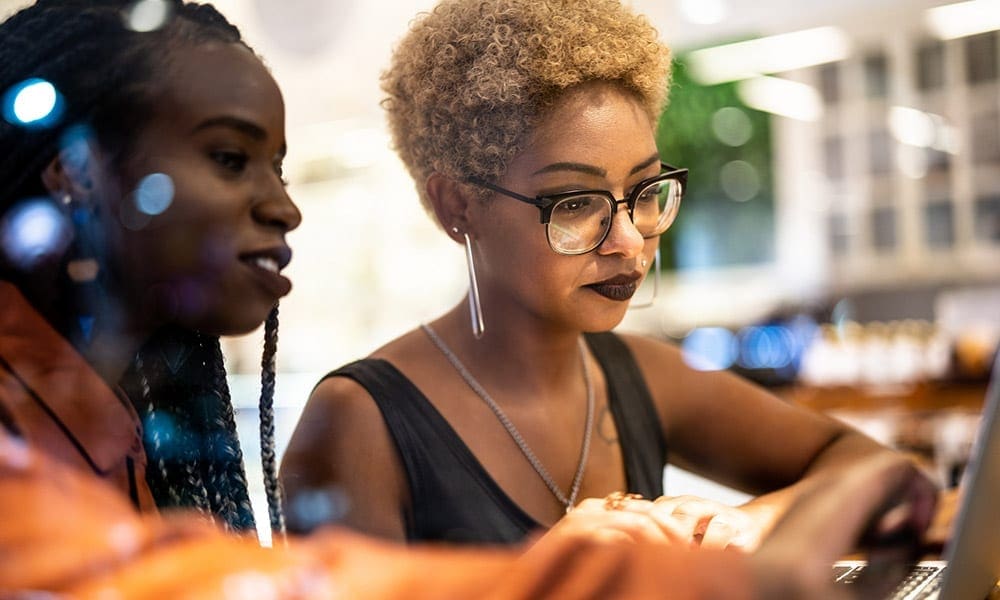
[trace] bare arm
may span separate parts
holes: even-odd
[[[286,548],[264,549],[251,537],[228,535],[193,516],[164,517],[138,515],[116,489],[30,449],[0,427],[0,513],[17,517],[0,520],[0,597],[43,595],[46,591],[75,598],[124,597],[136,599],[172,597],[213,598],[267,595],[274,598],[323,599],[338,597],[368,599],[495,598],[502,599],[553,598],[655,597],[668,589],[679,600],[699,598],[747,598],[750,570],[741,557],[731,553],[688,553],[669,546],[603,542],[568,535],[547,537],[526,550],[459,550],[409,547],[375,540],[338,529],[325,529],[307,539],[293,539]],[[730,576],[720,581],[717,569],[725,569]]]
[[[746,492],[763,495],[746,505],[746,509],[768,528],[773,521],[800,493],[800,484],[819,474],[857,463],[861,458],[891,451],[844,424],[819,413],[791,405],[757,386],[730,373],[696,371],[686,366],[679,350],[674,346],[646,338],[628,336],[626,341],[634,353],[650,387],[667,441],[671,463]]]
[[[280,476],[285,492],[287,521],[291,532],[305,533],[324,523],[337,522],[366,533],[389,539],[401,540],[405,538],[403,508],[408,502],[408,486],[394,443],[375,402],[360,385],[342,376],[324,379],[313,391],[301,416],[282,461]]]
[[[563,598],[650,597],[734,599],[773,599],[829,597],[829,560],[850,550],[862,530],[890,499],[911,507],[912,518],[903,521],[918,531],[925,526],[932,500],[898,465],[878,464],[833,482],[833,494],[805,494],[753,559],[735,552],[687,551],[672,545],[601,541],[589,533],[574,533],[571,520],[557,527],[518,557],[515,552],[404,547],[330,529],[307,540],[293,540],[288,548],[262,549],[252,539],[227,535],[197,519],[139,517],[120,493],[101,482],[33,451],[0,428],[0,514],[17,515],[0,523],[0,595],[48,591],[84,598],[109,596],[135,598],[188,597],[214,598],[266,593],[275,598],[505,598]]]

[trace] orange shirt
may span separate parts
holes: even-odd
[[[131,404],[120,391],[113,391],[89,366],[73,347],[48,324],[28,303],[15,286],[0,280],[0,394],[0,403],[13,418],[15,427],[30,444],[43,449],[52,457],[107,481],[128,494],[136,507],[144,511],[155,510],[155,504],[145,480],[146,457],[142,444],[140,422]]]
[[[671,547],[602,542],[578,536],[546,535],[522,551],[403,547],[331,528],[274,550],[259,547],[254,539],[227,534],[196,517],[158,515],[142,476],[145,463],[139,422],[127,401],[107,387],[80,357],[28,304],[12,285],[0,282],[0,499],[0,598],[38,589],[78,598],[366,598],[389,599],[452,598],[623,598],[742,599],[751,597],[749,569],[744,556],[730,552],[692,551]]]

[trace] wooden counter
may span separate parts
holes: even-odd
[[[876,412],[887,411],[928,412],[950,410],[965,412],[979,412],[982,408],[987,386],[987,381],[974,382],[931,382],[903,385],[851,387],[846,386],[828,387],[791,386],[774,389],[775,394],[793,403],[821,411]]]

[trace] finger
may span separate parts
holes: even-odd
[[[702,548],[722,549],[726,548],[730,543],[740,532],[740,528],[736,525],[728,520],[725,516],[717,516],[707,523],[702,537],[701,544]]]
[[[680,495],[678,496],[661,496],[652,501],[654,504],[660,507],[664,507],[671,511],[683,504],[703,501],[706,499],[691,495]]]
[[[723,514],[737,515],[736,509],[724,504],[703,498],[691,496],[683,496],[674,498],[658,504],[665,510],[672,509],[672,516],[685,526],[692,541],[697,544],[704,544],[704,536],[712,520]],[[735,517],[729,519],[730,524],[734,521]]]
[[[662,534],[671,544],[689,546],[692,544],[692,539],[691,530],[689,526],[668,514],[662,514],[658,511],[654,510],[649,510],[646,515],[659,529]]]
[[[891,455],[883,455],[849,468],[838,474],[815,482],[788,511],[769,537],[767,544],[772,540],[792,543],[809,539],[815,541],[812,545],[814,558],[830,563],[854,548],[867,526],[885,511],[887,500],[898,499],[898,494],[912,485],[914,478],[921,476],[910,462]]]
[[[690,545],[698,545],[701,541],[701,533],[705,530],[698,512],[693,513],[678,509],[678,505],[674,503],[655,503],[649,511],[650,517],[670,530],[672,537]]]
[[[598,511],[589,506],[580,511],[575,510],[559,521],[558,527],[564,535],[581,535],[603,539],[611,535],[617,537],[626,536],[630,541],[661,544],[670,543],[677,543],[670,531],[662,528],[646,513],[623,510],[611,511],[602,509]],[[613,535],[607,532],[618,532]]]

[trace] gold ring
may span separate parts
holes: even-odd
[[[604,508],[607,510],[622,510],[628,500],[637,500],[642,499],[642,495],[633,493],[627,493],[619,491],[615,491],[604,498]]]

